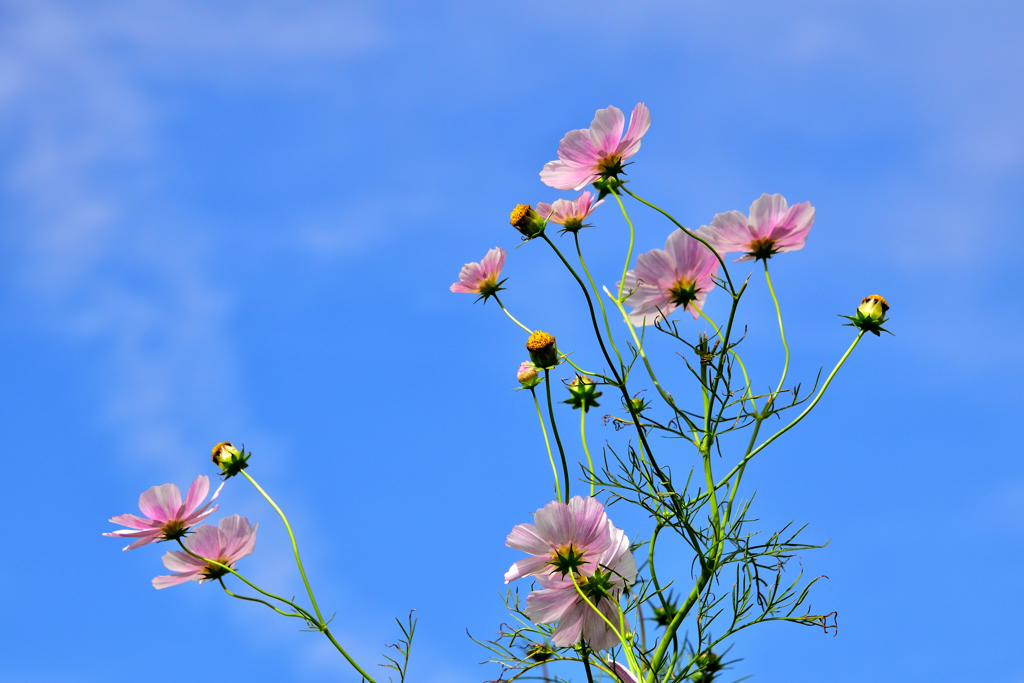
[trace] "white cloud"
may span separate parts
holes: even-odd
[[[165,198],[160,160],[168,141],[163,138],[164,111],[149,92],[154,79],[230,81],[235,87],[292,88],[308,63],[343,58],[379,46],[384,39],[371,14],[355,5],[335,6],[287,2],[208,6],[200,3],[133,2],[72,4],[31,0],[7,3],[0,24],[0,141],[5,159],[0,186],[13,221],[2,229],[6,246],[23,257],[24,268],[13,275],[21,291],[36,301],[41,326],[72,340],[100,340],[106,351],[96,371],[100,395],[96,414],[122,436],[125,454],[169,456],[186,448],[186,433],[216,415],[219,423],[240,420],[234,350],[228,323],[232,297],[218,281],[215,259],[188,209]]]

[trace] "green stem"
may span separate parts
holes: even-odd
[[[720,264],[726,277],[729,287],[731,293],[735,294],[735,288],[732,281],[725,263],[722,257],[710,243],[685,227],[671,215],[662,209],[636,195],[623,186],[622,190],[635,199],[657,211],[666,217],[687,234],[702,243],[713,253]]]
[[[590,482],[590,497],[593,497],[595,492],[593,480],[594,474],[594,470],[585,435],[585,425],[586,409],[581,407],[581,438],[584,451],[586,455],[588,466],[588,470]]]
[[[565,491],[564,502],[568,505],[570,493],[570,487],[569,474],[566,457],[564,451],[558,432],[553,410],[550,385],[550,369],[545,369],[545,378],[546,392],[549,415],[552,425],[552,429],[560,454],[562,465],[565,484]]]
[[[619,361],[620,366],[624,367],[623,359],[615,344],[606,311],[595,283],[584,261],[579,241],[578,233],[574,233],[575,242],[579,259],[582,267],[585,273],[601,309],[607,335],[609,343],[612,347]]]
[[[582,657],[587,678],[588,683],[594,683],[594,681],[589,661],[589,647],[583,651]]]
[[[533,334],[531,333],[534,332],[524,325],[508,312],[496,294],[493,294],[492,296],[498,304],[502,311],[517,325],[529,334]]]
[[[768,287],[776,309],[780,332],[781,339],[785,352],[785,360],[781,378],[776,389],[765,406],[766,410],[771,408],[775,399],[782,390],[787,376],[790,357],[790,352],[785,335],[780,306],[773,287],[769,272],[767,258],[764,261],[764,270]]]
[[[299,618],[309,621],[304,614],[288,612],[281,610],[270,603],[260,599],[252,597],[239,595],[234,593],[227,588],[223,581],[223,577],[219,577],[218,581],[222,588],[229,596],[242,600],[262,604],[282,615],[288,617]]]
[[[554,478],[556,493],[556,500],[562,499],[557,468],[553,459],[553,455],[551,450],[550,445],[538,400],[535,393],[535,389],[531,387],[530,391],[533,397],[542,429],[542,432],[550,462],[552,467]]]
[[[622,213],[630,229],[630,237],[629,246],[618,290],[618,298],[621,299],[624,286],[625,286],[626,277],[632,257],[632,253],[634,245],[635,235],[635,230],[631,220],[628,215],[620,196],[617,192],[613,192]]]
[[[814,399],[796,418],[769,438],[759,446],[751,451],[719,482],[718,487],[725,485],[734,475],[744,467],[746,463],[776,439],[800,422],[815,406],[821,398],[837,373],[864,335],[864,331],[862,329],[830,374]]]
[[[297,565],[304,583],[313,608],[320,622],[323,624],[324,620],[317,604],[312,590],[302,564],[296,540],[288,519],[280,508],[249,474],[244,469],[241,472],[276,511],[283,521],[290,538]]]

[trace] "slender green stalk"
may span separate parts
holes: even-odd
[[[588,467],[588,471],[590,482],[590,496],[593,497],[595,492],[593,480],[594,474],[594,470],[593,465],[587,444],[585,432],[585,424],[586,410],[581,407],[581,439],[584,451],[587,459]]]
[[[556,500],[562,499],[560,488],[558,473],[554,460],[542,415],[542,412],[533,387],[530,390],[534,400],[540,422],[545,443],[550,462],[552,467],[556,492]]]
[[[692,231],[688,229],[666,211],[636,195],[623,186],[622,190],[630,196],[660,213],[666,217],[687,234],[703,244],[713,253],[720,264],[726,277],[730,292],[735,294],[735,289],[725,263],[722,257],[712,245]]]
[[[280,508],[270,497],[246,471],[242,470],[241,472],[277,512],[283,521],[290,538],[296,562],[314,610],[321,624],[324,620],[317,604],[312,590],[302,564],[296,540],[288,519]]]
[[[260,599],[236,594],[229,590],[224,583],[221,576],[218,581],[222,588],[229,596],[242,600],[262,604],[268,607],[274,611],[286,617],[300,618],[308,621],[307,617],[303,614],[290,612],[286,612],[276,607],[270,603]]]
[[[524,325],[513,316],[508,311],[504,306],[496,294],[493,294],[492,296],[498,304],[502,311],[517,325],[529,334],[532,334],[533,330],[530,329]]]
[[[618,289],[618,297],[621,301],[623,289],[625,285],[626,277],[632,258],[632,253],[634,245],[635,235],[635,230],[632,222],[627,213],[621,198],[617,192],[611,192],[618,202],[621,211],[630,229],[630,240],[627,255]]]
[[[621,355],[616,347],[607,314],[601,298],[595,283],[585,263],[580,246],[578,233],[574,233],[575,241],[579,260],[599,304],[601,310],[607,336],[609,343],[612,347],[619,361],[620,367],[625,367]]]
[[[569,503],[570,489],[569,472],[565,454],[558,432],[553,410],[550,385],[550,370],[545,368],[545,380],[546,392],[549,415],[552,425],[552,429],[560,455],[561,459],[565,484],[565,491],[564,502]]]
[[[774,392],[765,406],[766,411],[771,408],[775,399],[782,390],[787,376],[790,357],[790,352],[785,335],[782,316],[780,306],[773,287],[769,272],[767,258],[764,261],[764,271],[768,287],[775,306],[780,330],[781,341],[785,351],[785,360],[781,378]]]
[[[582,657],[587,678],[588,683],[594,683],[593,675],[592,674],[589,659],[589,647],[583,651]]]
[[[741,369],[745,383],[748,397],[752,406],[755,416],[757,413],[757,407],[752,392],[751,384],[744,364],[738,353],[730,347],[729,351],[737,361]],[[724,339],[718,327],[710,317],[708,317],[704,311],[698,308],[694,307],[702,317],[711,325],[719,339],[722,339],[724,344]]]
[[[865,333],[862,329],[830,374],[814,399],[796,418],[769,438],[756,448],[751,451],[718,483],[718,487],[724,486],[746,463],[776,439],[800,422],[814,408],[825,392],[832,380],[855,348]]]
[[[612,623],[596,606],[586,595],[582,590],[576,579],[575,572],[571,571],[568,573],[578,594],[587,604],[606,624],[616,636],[621,644],[632,672],[637,675],[639,674],[639,667],[629,642],[625,637],[626,633],[623,627],[617,628]]]

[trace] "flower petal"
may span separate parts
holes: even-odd
[[[640,151],[641,139],[650,127],[651,121],[649,110],[644,103],[637,103],[631,115],[629,127],[615,151],[623,159],[628,159]]]
[[[519,524],[514,527],[507,537],[506,542],[506,546],[526,552],[532,555],[539,555],[549,553],[552,549],[550,545],[545,539],[540,537],[534,524]]]
[[[173,484],[166,484],[153,487],[141,494],[139,501],[140,510],[149,518],[162,523],[175,519],[181,508],[182,501],[179,488]]]
[[[597,179],[598,175],[592,171],[592,167],[571,166],[559,160],[548,162],[539,174],[542,182],[551,187],[562,190],[571,190],[584,186]]]
[[[572,608],[578,598],[574,588],[570,584],[569,588],[545,589],[531,592],[528,596],[525,612],[528,618],[536,624],[550,623],[562,618],[567,611]]]
[[[553,501],[535,512],[534,522],[538,535],[554,547],[565,545],[573,541],[576,527],[574,515],[566,504],[557,501]]]
[[[504,579],[506,584],[523,577],[551,570],[549,555],[535,555],[515,562],[505,574]]]
[[[592,146],[597,153],[598,158],[607,156],[615,152],[621,139],[625,121],[622,111],[616,107],[610,106],[604,109],[597,110],[589,130],[589,135]]]

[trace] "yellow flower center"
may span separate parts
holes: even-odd
[[[528,351],[541,351],[552,347],[555,343],[555,338],[551,335],[545,332],[539,330],[532,333],[529,338],[526,345]]]
[[[511,225],[518,227],[523,220],[527,215],[531,208],[530,204],[517,204],[510,216],[510,221]]]

